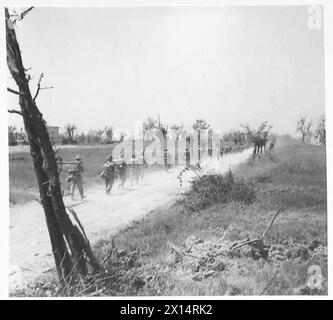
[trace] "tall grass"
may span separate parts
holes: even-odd
[[[326,150],[325,146],[303,144],[297,141],[290,139],[282,139],[282,141],[278,141],[277,145],[272,154],[268,154],[262,155],[260,159],[240,165],[234,174],[250,181],[255,181],[261,185],[261,192],[259,192],[260,201],[262,206],[271,209],[277,206],[281,206],[291,208],[319,208],[325,211],[327,199],[326,164]]]

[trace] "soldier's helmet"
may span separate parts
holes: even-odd
[[[74,160],[78,161],[82,160],[81,159],[80,155],[76,155],[74,159]]]
[[[69,174],[74,174],[75,172],[75,170],[74,169],[70,169],[68,170]]]

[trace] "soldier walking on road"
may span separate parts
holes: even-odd
[[[74,160],[74,168],[70,169],[69,170],[69,175],[66,180],[66,182],[70,184],[70,188],[69,193],[71,197],[72,201],[74,197],[75,187],[77,186],[81,199],[84,199],[85,197],[83,189],[82,174],[84,171],[83,165],[81,161],[81,156],[77,155]]]
[[[140,157],[139,155],[139,160],[140,166],[139,164],[140,170],[139,177],[141,180],[142,181],[144,177],[145,170],[148,166],[148,164],[145,159],[145,151],[144,149],[141,153]]]
[[[135,154],[133,154],[132,157],[130,164],[131,176],[131,185],[133,185],[134,181],[138,184],[141,173],[140,166],[138,158],[137,160]]]
[[[126,163],[124,159],[122,159],[120,164],[118,166],[118,176],[120,180],[120,184],[118,185],[118,189],[122,188],[123,191],[124,189],[124,185],[126,181],[127,175],[127,169],[128,165]]]
[[[103,166],[103,170],[101,174],[101,176],[104,180],[105,182],[105,186],[106,194],[110,194],[110,192],[114,183],[116,176],[116,166],[114,162],[113,163],[112,155],[108,155],[107,159]]]
[[[189,167],[190,165],[190,152],[189,148],[186,148],[185,151],[185,167]]]
[[[166,147],[163,152],[163,160],[165,169],[168,173],[168,171],[170,168],[169,159],[169,155],[168,150]]]

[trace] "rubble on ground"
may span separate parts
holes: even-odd
[[[107,255],[103,262],[106,272],[97,278],[92,279],[92,283],[97,284],[84,291],[85,295],[100,295],[121,292],[128,295],[144,293],[146,289],[155,295],[161,294],[167,284],[165,280],[172,274],[179,279],[189,279],[198,282],[215,277],[221,274],[226,278],[233,276],[245,277],[253,273],[251,261],[261,261],[267,263],[279,264],[285,261],[303,262],[312,259],[327,259],[327,247],[316,238],[311,242],[300,242],[289,240],[274,244],[267,244],[262,241],[257,241],[245,244],[252,239],[256,239],[254,235],[243,231],[232,225],[219,237],[204,239],[194,235],[188,237],[178,246],[172,243],[168,243],[169,250],[158,264],[153,264],[145,260],[145,256],[149,256],[150,252],[149,245],[145,248],[123,250],[113,247]],[[51,283],[40,283],[32,290],[42,296],[57,295],[56,288]],[[315,294],[305,285],[295,288],[295,294]],[[229,286],[225,295],[235,295],[240,294],[240,289],[236,286]],[[99,278],[104,279],[100,283]],[[233,248],[243,245],[237,249]],[[87,287],[91,286],[89,281]]]
[[[316,258],[327,258],[326,248],[317,238],[310,243],[305,242],[301,243],[296,241],[283,241],[283,243],[269,245],[260,240],[244,245],[243,244],[251,240],[250,235],[240,241],[239,238],[245,233],[238,230],[232,230],[219,239],[202,239],[196,236],[190,236],[178,247],[172,244],[168,244],[171,250],[170,254],[166,256],[166,262],[181,270],[191,276],[193,280],[199,281],[215,275],[219,272],[228,272],[231,268],[239,270],[240,275],[244,274],[249,271],[243,268],[240,262],[242,258],[257,260],[261,259],[265,261],[277,263],[289,260],[300,262]]]

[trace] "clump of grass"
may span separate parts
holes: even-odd
[[[258,183],[264,183],[271,182],[272,180],[272,179],[271,175],[267,174],[259,174],[255,177],[255,181]]]
[[[277,174],[302,175],[307,175],[314,176],[324,174],[326,174],[326,167],[325,158],[320,159],[320,158],[316,152],[311,151],[312,153],[307,152],[303,150],[303,152],[296,154],[291,153],[289,157],[281,161],[278,166],[274,169],[274,173]]]
[[[234,201],[248,204],[253,203],[256,198],[256,190],[252,183],[251,183],[239,178],[235,179],[231,171],[223,175],[219,174],[211,175],[205,175],[199,178],[192,179],[190,190],[184,193],[184,197],[180,201],[180,203],[195,211],[203,209],[218,203],[226,203]]]

